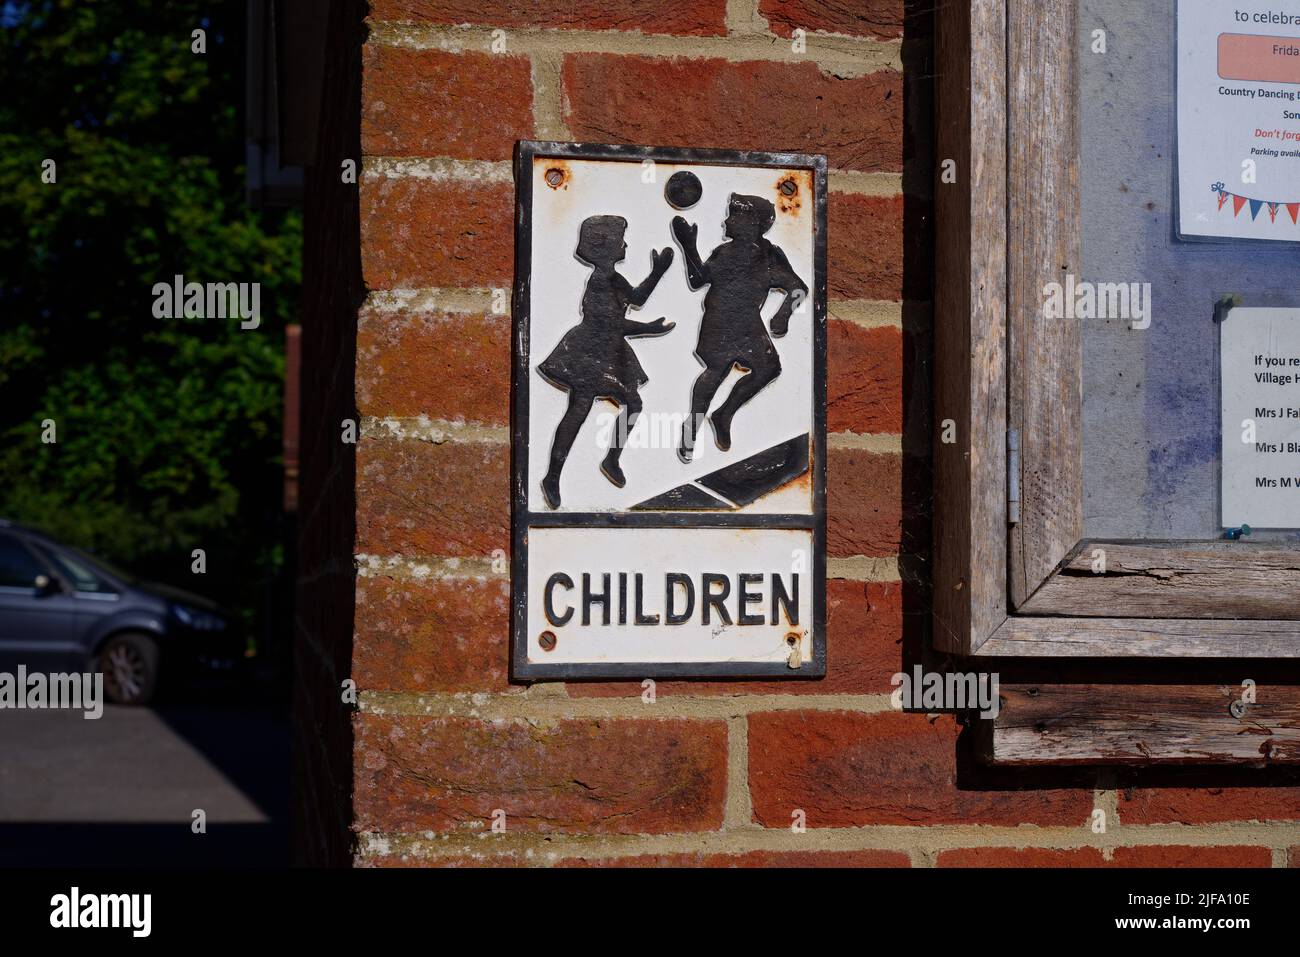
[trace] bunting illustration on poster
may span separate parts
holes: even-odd
[[[1263,200],[1244,196],[1226,190],[1224,182],[1212,183],[1210,189],[1217,194],[1219,211],[1223,210],[1231,199],[1232,213],[1234,219],[1244,207],[1249,206],[1251,220],[1256,220],[1261,209],[1267,209],[1271,222],[1276,223],[1279,210],[1284,209],[1289,214],[1292,225],[1300,225],[1300,201],[1292,202]]]

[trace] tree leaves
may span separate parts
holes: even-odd
[[[7,90],[0,111],[0,516],[30,524],[137,569],[188,584],[189,549],[204,546],[209,552],[209,590],[250,607],[256,602],[255,580],[270,574],[276,562],[284,327],[297,314],[301,247],[299,214],[249,211],[243,203],[241,105],[243,3],[203,4],[190,0],[154,5],[49,0],[7,6],[8,25],[0,29],[0,64]],[[180,274],[189,282],[261,283],[261,326],[242,330],[238,319],[156,319],[152,286]],[[200,26],[208,31],[208,54],[190,53],[190,31]],[[57,443],[41,442],[43,419],[57,422]],[[42,160],[56,160],[57,182],[41,182]]]

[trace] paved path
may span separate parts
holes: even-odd
[[[214,705],[166,706],[158,710],[107,705],[99,720],[85,720],[80,712],[0,710],[0,864],[89,863],[130,866],[164,863],[285,864],[289,739],[288,720],[265,709]],[[191,831],[192,813],[198,807],[207,813],[208,834],[196,835]]]

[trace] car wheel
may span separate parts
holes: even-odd
[[[123,634],[111,638],[101,649],[98,660],[99,670],[104,674],[104,686],[109,700],[115,703],[129,705],[144,705],[153,697],[158,670],[158,651],[156,643],[148,636],[136,634]]]

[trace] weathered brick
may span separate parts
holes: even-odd
[[[695,853],[638,855],[615,858],[566,858],[557,862],[557,866],[570,867],[604,867],[627,868],[670,867],[745,868],[877,868],[911,867],[910,857],[904,852],[873,850],[853,851],[755,851],[736,853]]]
[[[887,197],[832,193],[828,201],[828,291],[832,298],[899,300],[904,294],[904,200],[901,196]]]
[[[1244,820],[1300,820],[1300,787],[1177,787],[1128,789],[1120,791],[1119,815],[1122,822],[1128,824],[1182,823],[1195,824]]]
[[[826,153],[831,167],[863,171],[902,170],[902,83],[900,74],[887,70],[860,77],[837,77],[812,63],[734,62],[722,59],[656,58],[610,54],[566,55],[563,66],[564,118],[575,139],[627,143]]]
[[[366,437],[357,446],[357,490],[356,549],[359,553],[446,556],[486,556],[497,548],[509,549],[510,504],[508,480],[509,448],[503,444],[448,441],[442,444],[406,439]]]
[[[646,867],[773,868],[880,868],[911,867],[910,857],[904,852],[875,850],[852,851],[755,851],[731,854],[711,853],[648,855],[590,862],[601,866]]]
[[[394,853],[364,857],[358,864],[364,867],[476,867],[645,868],[665,867],[754,868],[879,868],[911,867],[910,857],[904,852],[876,850],[851,851],[755,851],[736,853],[692,853],[625,856],[621,857],[581,856],[563,856],[554,852],[535,852],[531,854],[515,851],[499,854],[488,851],[479,854],[424,857]]]
[[[511,325],[509,316],[434,313],[394,314],[363,310],[359,318],[357,334],[356,401],[360,413],[375,416],[425,416],[493,425],[509,424]]]
[[[936,860],[939,867],[1008,868],[1100,867],[1271,867],[1271,853],[1268,848],[1223,846],[1212,847],[1146,845],[1114,848],[1112,859],[1107,860],[1099,848],[1079,848],[1071,849],[990,847],[942,851]]]
[[[902,37],[904,24],[904,0],[856,0],[852,3],[844,3],[839,0],[760,0],[759,11],[768,21],[772,32],[782,37],[791,37],[794,29],[802,29],[806,32],[820,32],[885,39],[896,39]]]
[[[903,587],[901,583],[868,583],[829,579],[827,583],[827,619],[828,667],[825,679],[806,681],[656,681],[656,695],[828,694],[888,693],[893,690],[889,678],[902,669]],[[567,690],[572,697],[640,697],[643,689],[639,681],[570,683]]]
[[[903,458],[898,454],[869,452],[864,450],[836,448],[829,450],[827,464],[827,526],[828,554],[833,556],[862,555],[880,556],[897,554],[903,545]]]
[[[1271,852],[1267,847],[1245,846],[1148,846],[1115,848],[1112,864],[1117,867],[1164,868],[1202,867],[1211,868],[1271,867]]]
[[[360,689],[416,693],[446,691],[508,691],[510,588],[506,579],[464,578],[417,581],[382,576],[358,578],[356,585],[356,618],[352,674]]]
[[[386,832],[401,831],[488,829],[494,809],[505,811],[507,830],[564,833],[646,833],[711,831],[721,826],[726,786],[727,732],[722,721],[573,719],[544,724],[518,720],[485,722],[468,719],[432,719],[358,714],[355,719],[356,759],[354,803],[357,829]]]
[[[1090,789],[968,790],[958,786],[956,747],[959,728],[953,716],[944,715],[932,720],[920,714],[784,711],[749,715],[749,780],[755,820],[767,827],[789,827],[795,809],[803,809],[808,828],[851,827],[875,824],[1083,824],[1093,807]]]
[[[361,189],[362,266],[366,284],[371,289],[403,287],[510,287],[513,273],[513,188],[508,184],[481,185],[433,183],[419,178],[362,178]]]
[[[1105,864],[1101,851],[1095,848],[1078,848],[1070,849],[1036,848],[976,847],[942,851],[937,858],[937,866],[964,868],[1043,868],[1070,867],[1101,867]]]
[[[441,156],[463,159],[510,160],[515,140],[531,137],[533,130],[531,67],[529,57],[468,51],[459,53],[391,47],[370,43],[364,49],[362,108],[362,151],[367,155],[394,156]]]
[[[545,3],[520,4],[518,0],[370,0],[370,19],[377,21],[422,22],[453,25],[467,24],[500,27],[634,31],[649,34],[688,35],[725,35],[725,0],[637,0],[636,4],[621,0],[555,0]]]
[[[827,429],[832,432],[849,431],[864,433],[898,433],[902,431],[905,400],[903,388],[903,356],[904,336],[900,329],[892,327],[865,328],[849,321],[836,320],[828,322],[827,391]]]

